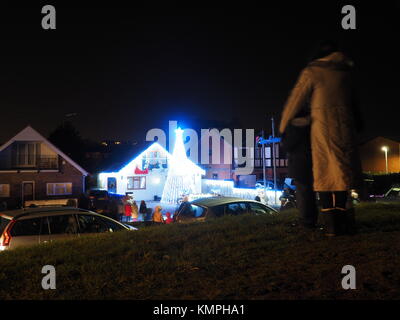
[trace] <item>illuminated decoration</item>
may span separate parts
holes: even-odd
[[[139,168],[137,165],[134,172],[136,174],[147,174],[149,173],[149,169],[147,168],[143,170],[139,169]]]
[[[159,184],[160,182],[160,178],[156,177],[153,179],[153,181],[155,184]]]
[[[163,187],[167,177],[168,166],[172,155],[165,149],[159,143],[155,142],[124,166],[117,171],[100,173],[98,179],[98,186],[102,189],[108,190],[108,180],[115,178],[116,186],[116,193],[123,195],[127,192],[131,192],[136,199],[151,200],[156,196],[161,197],[163,189]],[[146,189],[132,189],[132,179],[136,177],[144,177],[140,180],[146,185]],[[146,179],[145,183],[143,179]]]
[[[201,193],[201,176],[205,174],[205,171],[199,167],[197,165],[187,158],[183,140],[183,130],[179,128],[175,130],[176,134],[175,144],[171,159],[169,163],[169,167],[167,179],[164,188],[161,201],[162,203],[175,204],[185,195]]]
[[[254,200],[256,196],[260,197],[263,203],[271,205],[280,205],[279,198],[282,194],[282,190],[277,190],[269,189],[264,191],[263,189],[243,188],[234,188],[234,182],[230,180],[218,180],[202,179],[202,191],[206,197],[210,194],[222,196],[235,197],[246,199]]]
[[[201,194],[201,177],[206,172],[187,158],[182,138],[182,130],[178,129],[173,155],[171,154],[157,142],[154,143],[118,171],[99,173],[98,186],[102,189],[108,190],[109,185],[109,181],[115,181],[116,193],[123,195],[129,192],[135,199],[148,201],[157,198],[162,198],[162,201],[176,204],[183,194]],[[143,185],[145,188],[138,188],[137,185]]]

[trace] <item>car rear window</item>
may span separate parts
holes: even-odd
[[[262,205],[263,204],[254,203],[250,202],[249,204],[251,212],[257,214],[272,214],[274,211],[271,209],[267,207]]]
[[[205,210],[204,208],[193,204],[189,204],[184,207],[179,214],[181,218],[197,218],[203,216],[205,212]]]
[[[35,218],[31,219],[17,220],[13,226],[10,232],[12,237],[13,236],[31,236],[38,235],[40,234],[41,220],[43,218]]]

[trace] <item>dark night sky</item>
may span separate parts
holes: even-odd
[[[41,3],[21,8],[1,5],[0,95],[1,119],[0,142],[4,142],[29,123],[47,136],[62,120],[67,113],[78,112],[74,120],[83,137],[94,139],[144,139],[147,130],[167,125],[168,120],[181,120],[182,127],[195,127],[209,120],[228,121],[236,118],[245,128],[257,128],[269,126],[268,117],[274,115],[278,120],[287,95],[316,42],[328,38],[338,38],[349,51],[356,64],[357,83],[361,105],[367,125],[365,136],[384,135],[398,136],[399,51],[397,47],[400,16],[400,1],[389,1],[371,5],[357,5],[357,30],[345,31],[341,29],[341,8],[345,3],[320,1],[318,5],[303,1],[295,6],[290,1],[279,6],[242,5],[217,8],[185,8],[159,7],[155,4],[151,7],[125,7],[116,5],[109,7],[65,7],[55,4],[57,12],[57,31],[41,30]]]

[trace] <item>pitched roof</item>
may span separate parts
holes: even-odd
[[[85,176],[89,173],[81,167],[68,156],[55,146],[29,125],[21,131],[7,142],[0,147],[0,153],[9,146],[16,141],[42,141],[48,146],[65,160],[67,161]]]
[[[393,143],[400,143],[396,137],[388,137],[380,136],[377,136],[370,138],[363,141],[358,144],[361,146],[363,146],[375,140],[384,140],[389,141]]]

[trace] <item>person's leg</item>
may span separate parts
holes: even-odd
[[[337,232],[336,228],[335,227],[335,215],[336,211],[334,206],[334,202],[333,193],[331,192],[319,192],[320,203],[322,208],[321,209],[321,219],[322,223],[326,229],[326,235],[331,236],[335,236]]]
[[[316,226],[318,217],[318,210],[316,204],[316,200],[312,185],[311,184],[307,184],[296,182],[296,199],[297,207],[299,211],[300,215],[300,220],[302,225],[307,228],[313,228]]]
[[[352,234],[356,233],[355,226],[355,218],[354,209],[353,205],[347,206],[348,196],[348,191],[341,191],[339,192],[335,192],[335,208],[338,214],[339,224],[340,233],[345,234]]]
[[[319,192],[322,207],[321,212],[321,217],[326,228],[328,236],[332,236],[339,235],[344,233],[344,220],[346,207],[347,195],[347,191],[340,191],[336,192]]]

